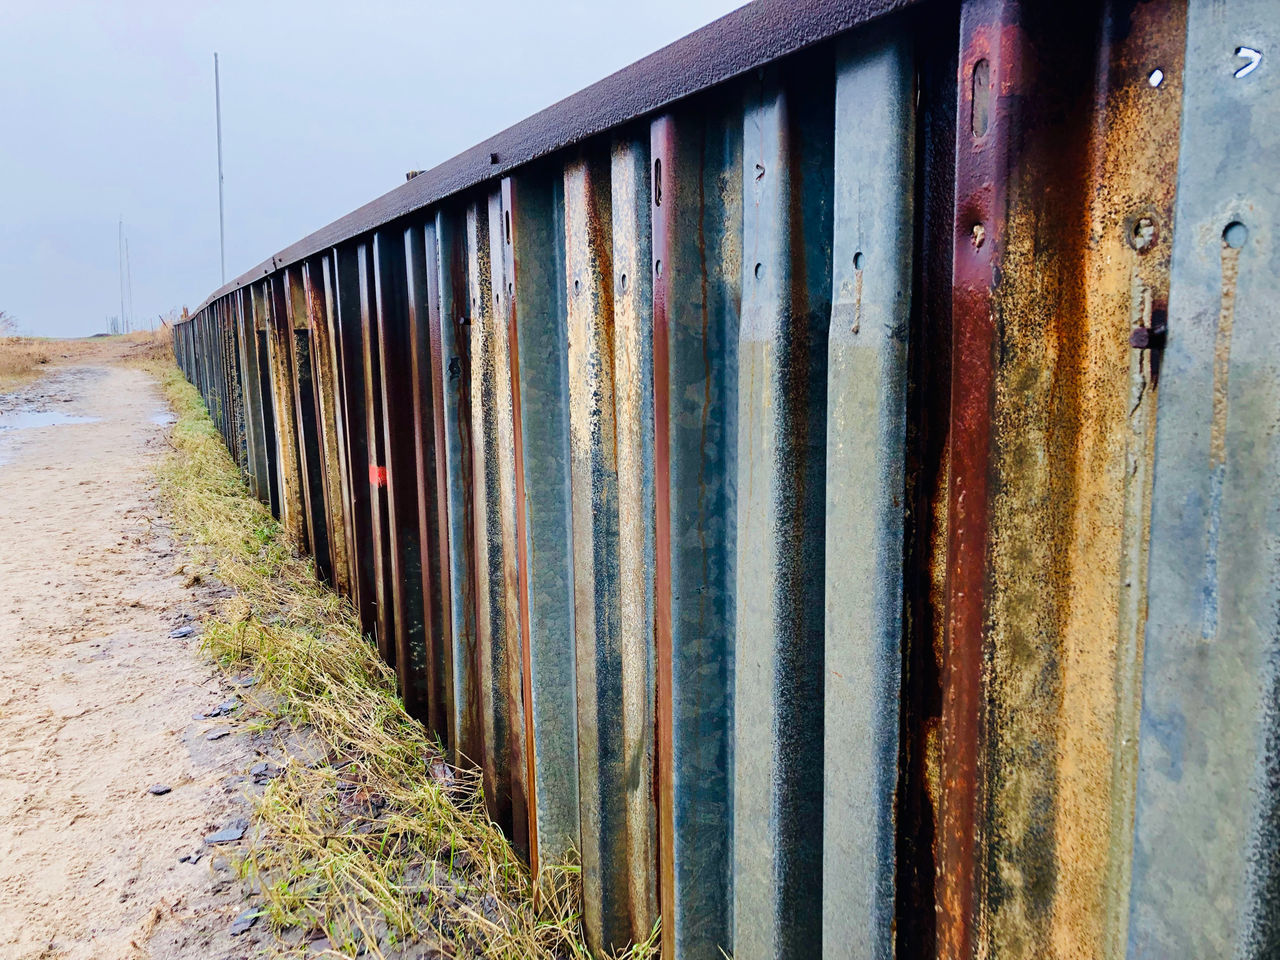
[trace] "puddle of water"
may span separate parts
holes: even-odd
[[[166,411],[162,412],[151,414],[150,420],[152,423],[163,426],[169,426],[176,422],[176,415],[171,412]]]
[[[0,430],[9,430],[28,429],[68,424],[79,424],[97,422],[102,418],[70,415],[56,411],[16,411],[8,413],[0,413]]]

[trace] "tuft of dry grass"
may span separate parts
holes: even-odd
[[[579,871],[574,863],[557,864],[534,879],[485,812],[478,775],[448,766],[439,742],[405,712],[391,672],[362,635],[352,607],[317,580],[311,560],[298,557],[264,506],[250,497],[195,391],[171,364],[153,366],[178,417],[172,436],[174,450],[160,469],[160,486],[175,527],[203,556],[219,580],[238,591],[205,629],[205,645],[225,666],[252,672],[278,695],[280,718],[323,743],[322,758],[292,760],[255,807],[259,830],[239,868],[258,883],[264,895],[266,915],[275,930],[327,936],[335,957],[384,956],[406,940],[435,948],[441,957],[489,957],[504,960],[588,959],[581,929]],[[656,928],[648,940],[618,954],[619,960],[649,960],[658,956]],[[280,940],[279,956],[303,955],[305,948]]]
[[[42,366],[50,362],[53,357],[50,341],[44,338],[16,337],[0,337],[0,393],[11,391],[36,378],[40,374]]]
[[[154,330],[142,330],[116,336],[111,339],[123,344],[127,360],[147,364],[173,361],[173,331],[167,326],[161,326]]]

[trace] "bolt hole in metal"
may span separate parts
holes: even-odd
[[[981,223],[977,223],[972,226],[971,233],[971,243],[975,249],[981,248],[985,240],[985,226]]]
[[[1152,218],[1144,216],[1134,220],[1130,230],[1129,241],[1132,248],[1140,252],[1148,249],[1153,245],[1156,235],[1156,227]]]
[[[860,271],[863,269],[864,263],[864,254],[860,251],[858,251],[854,254],[852,262],[855,270]]]
[[[660,259],[655,262],[655,272],[656,276],[661,277],[662,275],[662,262]]]
[[[754,275],[757,280],[761,279],[763,272],[763,263],[756,262],[754,269]]]
[[[574,293],[576,294],[580,292],[580,281],[575,279],[574,284]]]
[[[1232,221],[1226,225],[1221,236],[1226,247],[1239,250],[1247,242],[1249,232],[1247,226],[1238,221]]]
[[[1148,83],[1153,88],[1158,88],[1162,83],[1165,77],[1164,73],[1161,69],[1157,68],[1152,71],[1148,77]]]
[[[660,158],[655,158],[654,163],[653,186],[654,206],[660,206],[662,201],[662,167]]]
[[[1248,61],[1234,72],[1233,77],[1238,78],[1243,78],[1256,70],[1260,63],[1263,53],[1255,48],[1244,46],[1240,46],[1235,49],[1235,55]]]
[[[972,84],[971,131],[975,137],[981,137],[985,135],[989,127],[990,97],[990,67],[988,59],[981,59],[974,64],[971,80]]]
[[[624,273],[620,275],[620,290],[622,293],[626,293],[628,281],[627,274]]]
[[[509,245],[511,242],[511,217],[509,210],[505,212],[505,231],[506,241]]]

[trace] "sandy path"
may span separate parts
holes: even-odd
[[[61,415],[97,418],[95,422],[0,429],[0,957],[93,960],[140,957],[216,959],[251,956],[263,925],[233,940],[228,926],[246,904],[221,850],[203,846],[202,837],[246,812],[239,776],[256,759],[243,735],[209,742],[205,734],[226,720],[192,720],[227,697],[229,689],[199,652],[196,638],[171,639],[169,633],[208,608],[211,588],[184,586],[183,562],[158,515],[152,471],[167,443],[163,401],[145,373],[112,362],[61,367],[15,395],[0,398],[0,428]],[[151,796],[147,789],[158,782],[173,788],[166,796]],[[178,859],[198,851],[203,855],[195,865]]]

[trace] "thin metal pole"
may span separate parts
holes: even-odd
[[[123,327],[125,320],[125,308],[124,303],[125,297],[124,274],[124,261],[123,220],[121,215],[118,224],[118,271],[120,291],[120,310],[119,325]]]
[[[125,276],[128,310],[128,317],[126,321],[126,332],[132,331],[133,327],[133,309],[131,275],[131,270],[128,240],[126,235],[124,241]]]
[[[226,281],[225,258],[225,239],[224,216],[222,140],[220,94],[220,84],[218,55],[215,51],[214,56],[215,78],[215,93],[217,141],[219,211],[220,252],[221,268],[221,280],[224,285]]]

